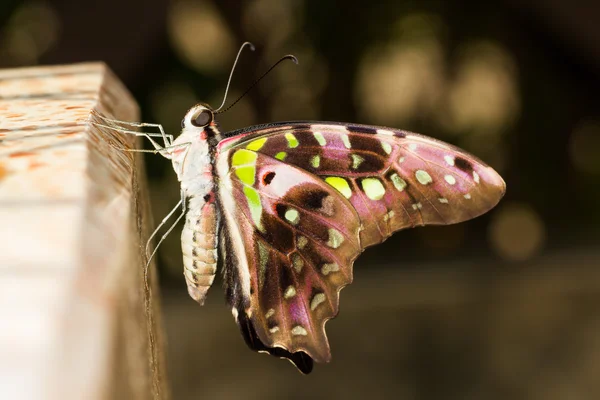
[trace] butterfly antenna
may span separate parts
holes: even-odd
[[[222,103],[214,112],[217,113],[225,104],[227,97],[230,85],[232,80],[233,74],[236,68],[238,61],[243,50],[246,46],[249,46],[250,50],[253,51],[255,50],[255,46],[252,43],[248,42],[244,42],[239,49],[230,73],[227,85],[225,91]]]
[[[240,96],[230,105],[225,109],[221,111],[220,110],[223,106],[219,107],[213,114],[218,114],[226,112],[230,109],[238,102],[253,88],[266,76],[278,65],[285,60],[290,59],[296,64],[298,64],[298,59],[293,55],[285,55],[275,63],[261,76],[253,82],[245,92]]]

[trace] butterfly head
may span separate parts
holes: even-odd
[[[191,108],[186,114],[182,121],[182,135],[192,135],[195,137],[199,137],[204,140],[209,140],[214,138],[219,134],[216,128],[216,124],[212,108],[206,104],[200,103]]]
[[[182,121],[182,130],[180,135],[176,138],[172,144],[174,148],[171,154],[171,159],[174,169],[178,176],[179,182],[194,182],[198,176],[206,173],[210,173],[212,169],[211,163],[215,147],[221,138],[219,131],[214,118],[215,113],[211,107],[205,104],[200,103],[192,107],[185,115]]]

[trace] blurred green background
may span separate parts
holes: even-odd
[[[161,122],[170,133],[177,133],[183,113],[198,100],[219,105],[236,50],[243,41],[252,41],[258,50],[243,54],[235,74],[230,99],[235,98],[278,57],[292,52],[301,64],[284,63],[219,121],[224,131],[277,120],[315,119],[385,125],[419,132],[457,145],[477,155],[498,170],[507,181],[507,195],[497,208],[481,218],[458,225],[408,230],[367,251],[355,264],[355,283],[343,291],[340,316],[327,325],[333,352],[332,364],[318,365],[310,376],[302,377],[290,364],[248,351],[225,304],[217,280],[203,309],[187,297],[183,276],[179,234],[174,232],[163,245],[158,256],[163,294],[170,380],[175,399],[286,398],[513,399],[600,399],[600,105],[600,4],[581,0],[502,0],[494,2],[448,1],[223,0],[35,1],[4,0],[0,6],[0,68],[105,60],[138,99],[145,122]],[[146,157],[155,220],[159,221],[179,199],[178,185],[170,165],[159,157]]]

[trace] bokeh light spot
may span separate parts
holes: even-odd
[[[439,26],[441,22],[435,15],[423,14],[412,14],[400,19],[397,24],[397,36],[385,45],[375,47],[365,54],[359,65],[355,97],[355,101],[364,118],[379,124],[388,125],[397,125],[428,112],[434,108],[443,90],[443,57]]]
[[[246,34],[254,40],[260,41],[262,45],[271,48],[278,47],[295,31],[297,19],[293,12],[300,9],[298,0],[256,0],[247,3],[242,16],[242,26]]]
[[[495,214],[491,224],[489,233],[492,246],[499,255],[506,259],[514,261],[522,261],[530,259],[539,253],[543,246],[546,238],[545,226],[540,216],[529,206],[525,204],[514,203],[505,205],[499,210]]]
[[[516,68],[510,54],[496,43],[484,41],[477,41],[466,45],[462,49],[458,62],[456,75],[449,87],[447,95],[447,106],[448,114],[439,113],[446,128],[451,131],[460,132],[468,131],[486,136],[499,134],[514,121],[519,112],[520,106],[516,77]]]
[[[4,30],[0,36],[2,39],[0,50],[3,60],[1,61],[3,65],[30,65],[37,64],[40,57],[51,49],[57,43],[60,32],[60,21],[57,13],[51,5],[42,1],[27,1],[20,6],[11,16]]]
[[[230,31],[222,17],[210,2],[205,1],[178,0],[173,2],[170,8],[168,18],[168,31],[172,46],[182,61],[198,71],[204,73],[211,73],[222,72],[231,62],[234,56],[235,49],[234,40]]]

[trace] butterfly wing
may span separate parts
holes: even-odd
[[[249,128],[219,143],[217,150],[217,168],[219,179],[219,194],[227,232],[224,238],[228,297],[239,325],[251,348],[289,359],[306,373],[312,366],[312,361],[327,362],[331,356],[324,323],[338,313],[339,290],[352,281],[352,263],[366,247],[382,242],[394,232],[408,227],[457,223],[480,215],[495,206],[505,192],[505,185],[501,177],[483,162],[453,146],[416,134],[387,128],[329,123],[280,123]]]

